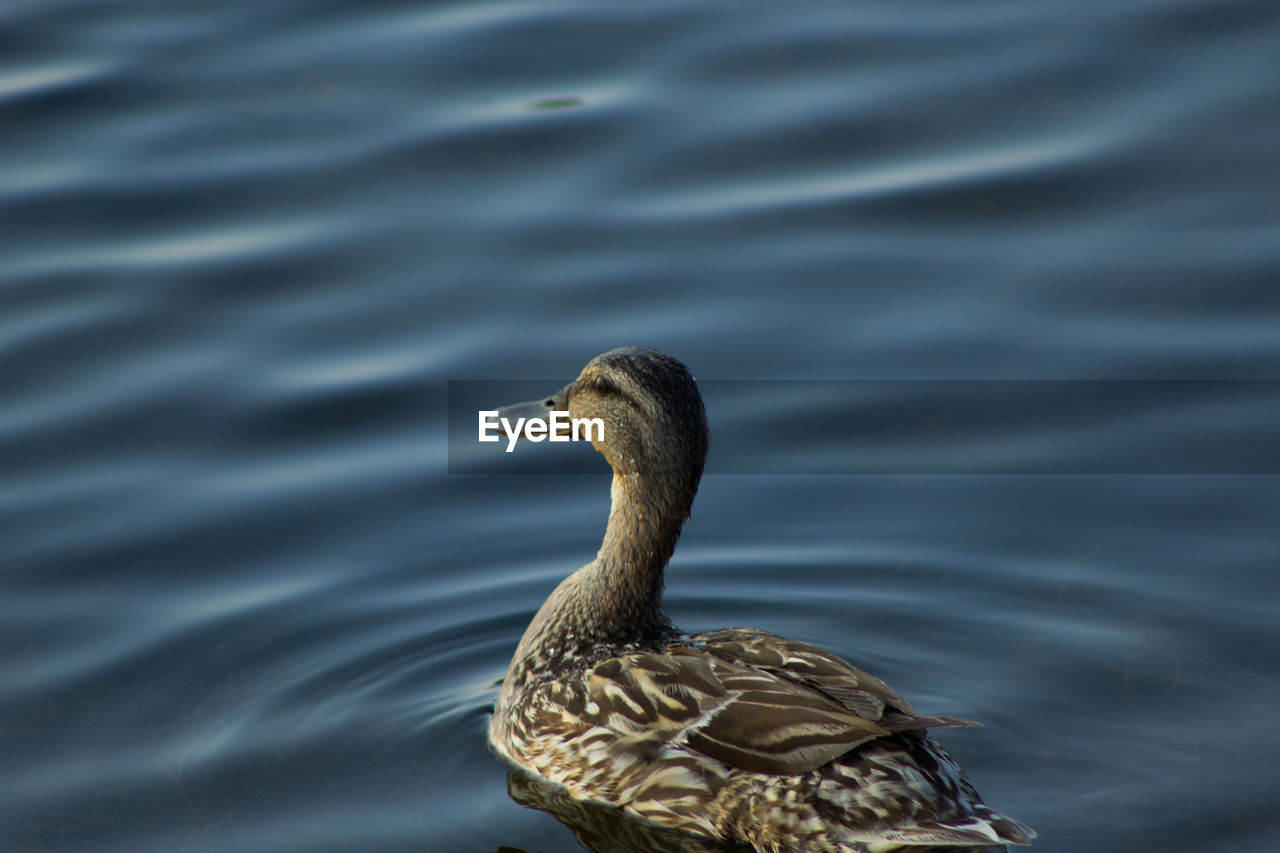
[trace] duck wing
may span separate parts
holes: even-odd
[[[647,752],[654,757],[671,747],[682,747],[737,769],[770,774],[794,774],[816,769],[865,742],[898,731],[945,725],[969,725],[967,721],[918,715],[892,689],[819,648],[758,632],[734,629],[701,635],[670,645],[664,653],[641,652],[607,659],[585,672],[586,714],[592,724],[628,734],[628,751]]]
[[[981,724],[961,718],[918,714],[905,699],[881,680],[853,666],[843,659],[820,647],[753,629],[731,628],[695,635],[689,639],[699,648],[716,658],[770,673],[781,679],[806,687],[835,701],[849,711],[884,728],[885,733],[937,727],[973,727]]]
[[[863,742],[889,731],[812,689],[773,674],[687,648],[674,648],[665,653],[633,653],[605,660],[584,673],[586,692],[582,716],[583,723],[612,731],[614,757],[652,761],[673,757],[672,750],[695,752],[737,769],[776,774],[794,773],[816,768]]]

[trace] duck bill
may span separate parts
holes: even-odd
[[[521,420],[526,421],[533,419],[547,419],[553,407],[546,405],[546,400],[540,399],[500,407],[497,411],[498,417],[514,424]]]
[[[552,411],[567,411],[567,406],[569,386],[566,386],[546,398],[503,406],[497,410],[498,417],[509,424],[512,431],[527,438],[531,437],[526,432],[530,424],[540,422],[547,424],[543,431],[543,435],[551,434]],[[569,419],[565,417],[554,420],[554,435],[569,435]]]

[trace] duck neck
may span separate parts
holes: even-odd
[[[631,635],[636,639],[665,635],[672,630],[661,604],[665,568],[675,548],[683,523],[688,515],[691,499],[667,488],[653,486],[653,479],[621,471],[615,471],[611,489],[612,503],[606,531],[593,568],[594,600],[600,609],[601,627],[609,635]]]
[[[615,651],[621,646],[643,646],[666,641],[676,632],[662,608],[663,574],[691,505],[697,482],[683,491],[645,485],[655,481],[615,470],[612,488],[612,506],[604,539],[596,559],[565,579],[542,606],[523,637],[504,684],[504,695],[536,680],[554,676],[572,661],[591,659],[603,647]]]

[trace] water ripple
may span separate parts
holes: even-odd
[[[38,97],[59,89],[73,87],[104,78],[115,72],[118,67],[115,63],[104,61],[71,60],[62,62],[0,70],[0,104],[7,101]]]
[[[710,216],[741,216],[754,211],[818,205],[837,200],[900,194],[966,183],[1008,178],[1027,173],[1045,174],[1088,156],[1098,147],[1099,142],[1056,138],[1037,142],[928,159],[922,161],[857,168],[847,175],[834,175],[825,170],[820,174],[774,180],[761,184],[693,186],[640,205],[635,212],[643,216],[664,219],[687,217],[701,219]]]
[[[1088,470],[1093,461],[1146,459],[1274,459],[1272,394],[1212,382],[1280,378],[1277,335],[1275,10],[1259,3],[1143,0],[1055,9],[1008,2],[782,5],[538,2],[182,5],[47,0],[4,5],[8,60],[0,70],[0,523],[1,821],[11,847],[77,850],[572,849],[569,831],[512,803],[483,738],[496,683],[532,614],[561,578],[594,556],[609,508],[607,469],[586,449],[582,476],[533,475],[536,460],[484,459],[480,476],[449,471],[448,380],[529,377],[559,388],[593,354],[628,342],[658,345],[687,361],[704,384],[715,440],[700,495],[667,579],[672,618],[690,630],[750,624],[823,644],[886,677],[921,707],[982,719],[987,728],[942,735],[991,800],[1041,829],[1043,850],[1200,849],[1270,850],[1277,769],[1265,748],[1277,694],[1276,476],[931,475],[934,470]],[[1117,395],[1072,408],[1044,384],[1017,412],[982,403],[942,418],[947,389],[882,380],[1051,379],[1209,381],[1205,393],[1147,396],[1116,382]],[[838,476],[898,459],[917,474]],[[853,395],[810,380],[881,380]],[[755,388],[720,394],[718,379]]]

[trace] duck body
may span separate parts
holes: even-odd
[[[563,580],[534,617],[508,669],[490,725],[490,747],[514,767],[560,786],[573,798],[609,805],[652,824],[775,853],[866,853],[912,847],[980,847],[1032,841],[1035,832],[987,807],[947,753],[926,735],[927,728],[975,725],[965,720],[919,714],[889,686],[822,648],[752,629],[734,628],[688,635],[674,629],[661,608],[662,576],[696,491],[708,440],[702,402],[691,377],[681,363],[652,349],[626,348],[593,358],[576,381],[543,403],[548,408],[568,408],[572,416],[603,416],[604,437],[594,443],[614,468],[611,514],[598,558]]]

